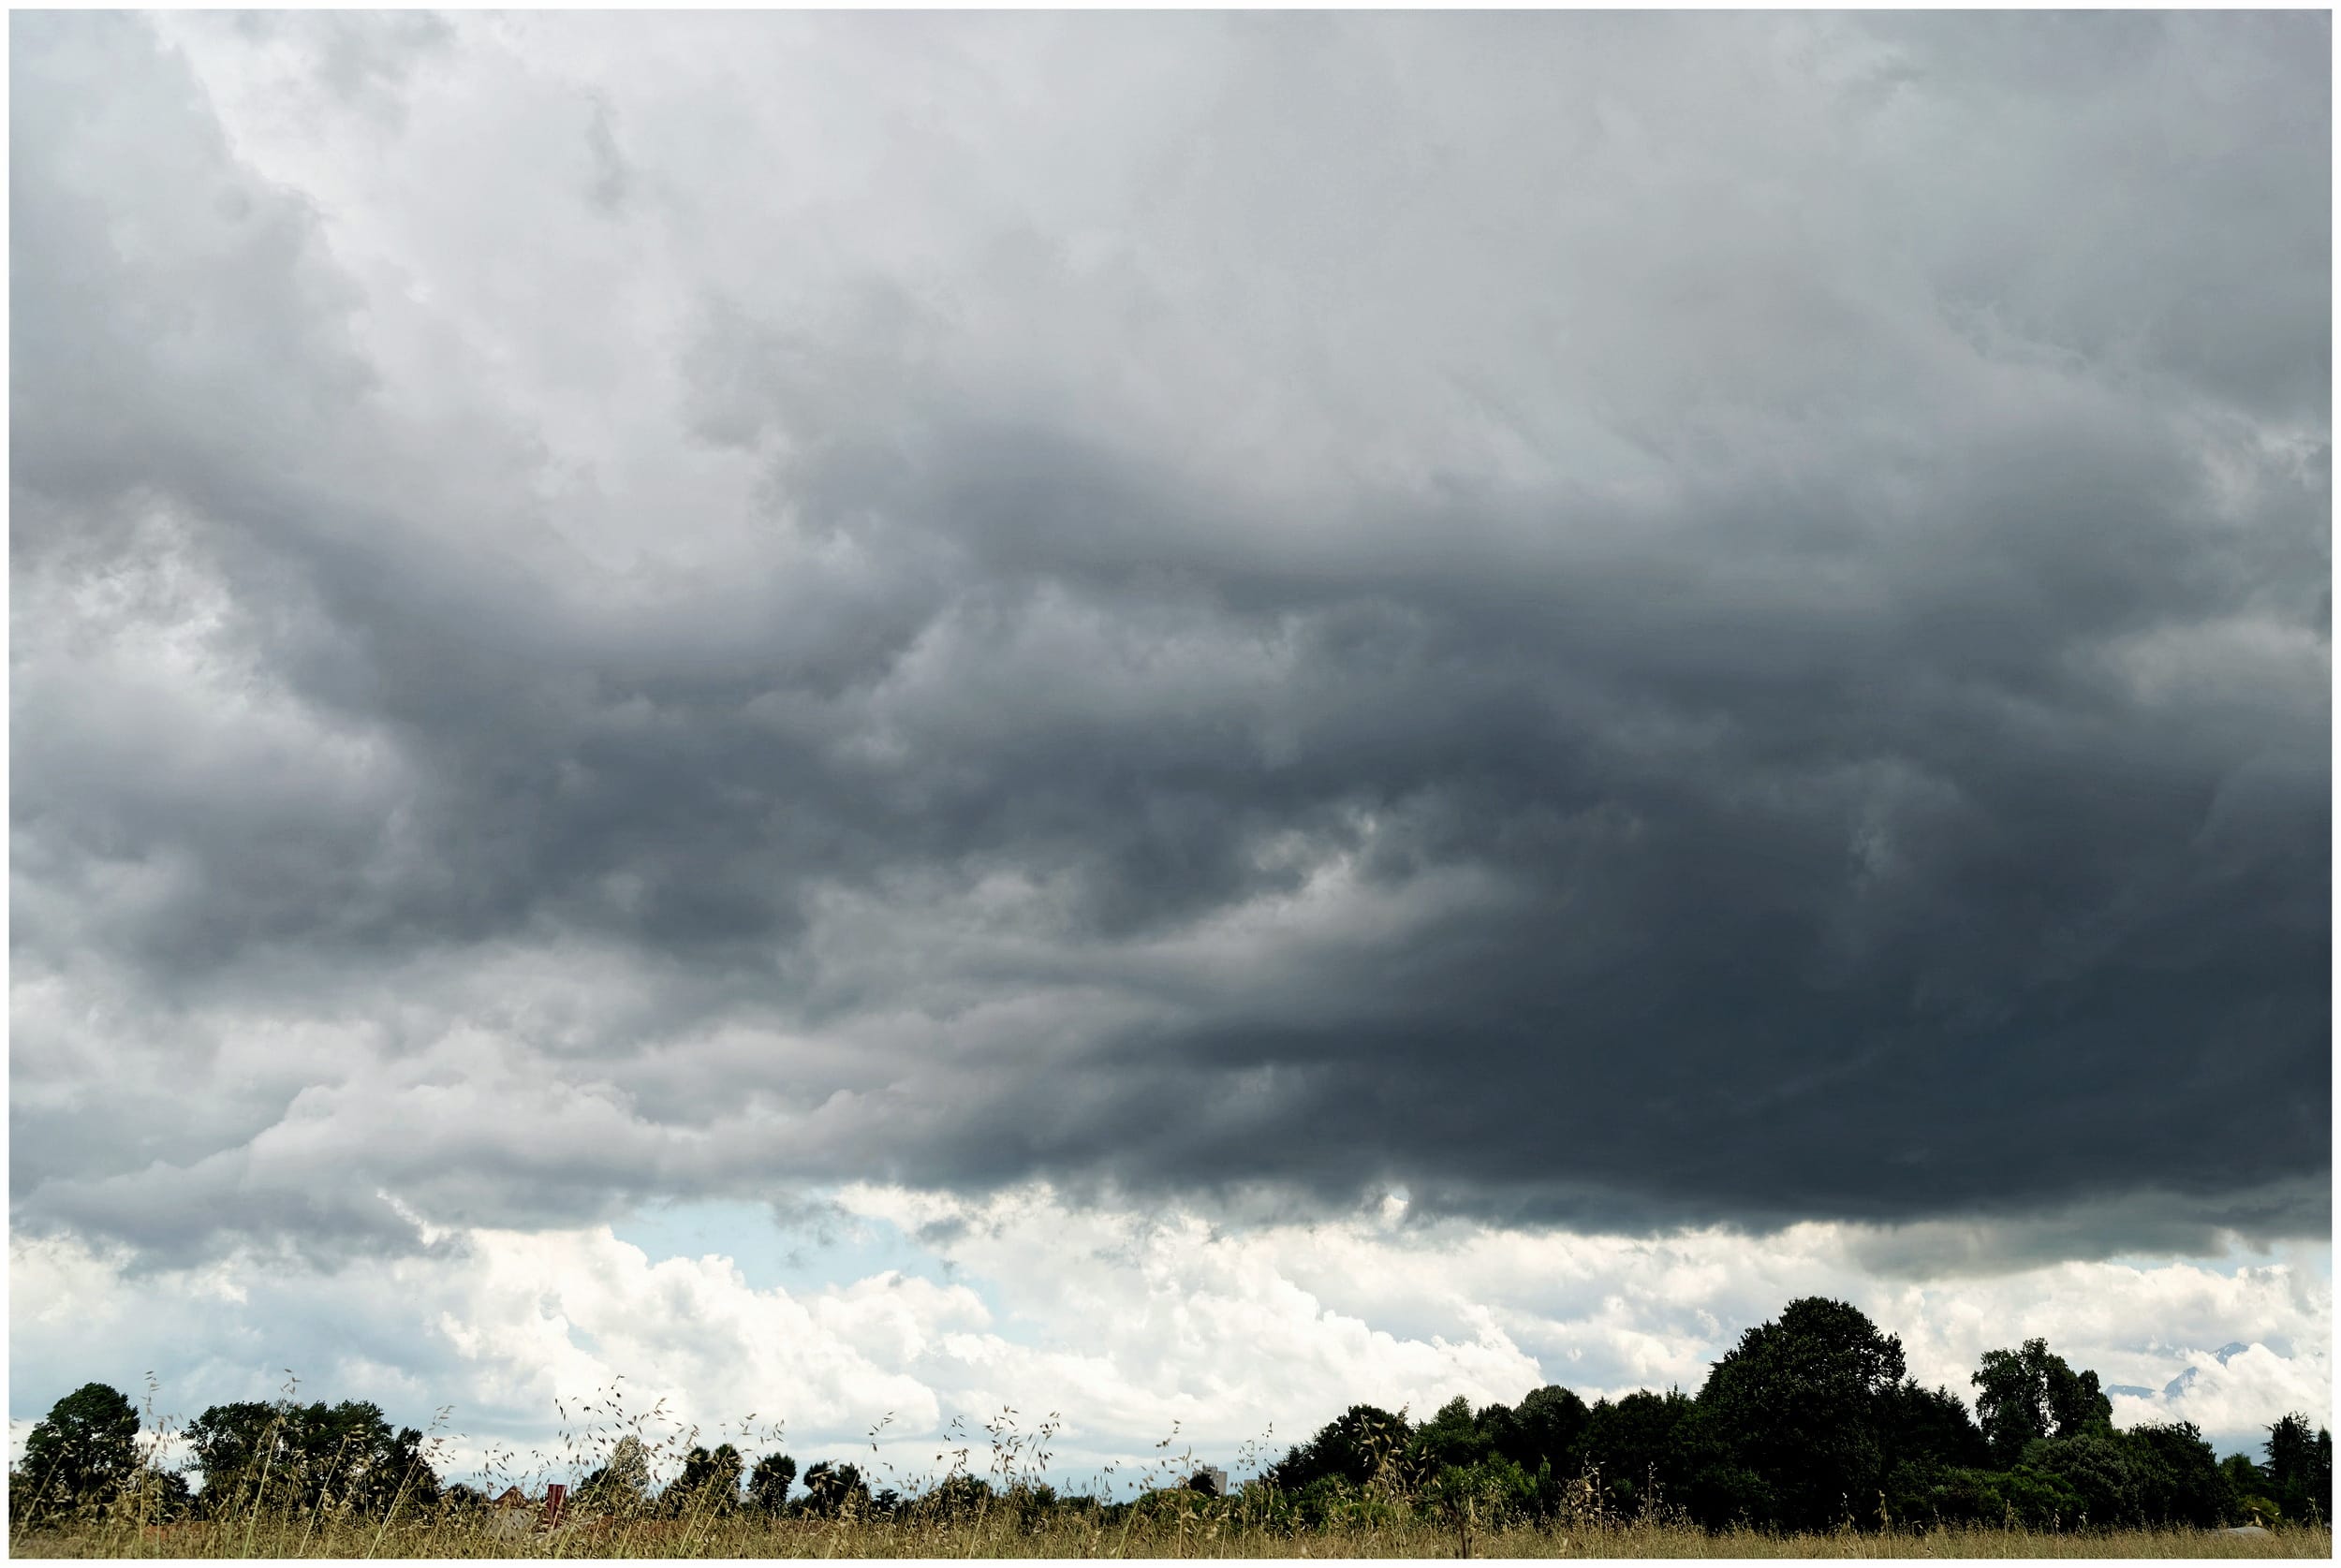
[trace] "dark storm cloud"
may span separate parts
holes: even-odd
[[[821,123],[863,183],[787,210],[791,148],[729,80],[639,75],[525,98],[467,134],[510,167],[434,166],[429,186],[299,193],[238,154],[184,65],[131,20],[14,22],[15,1187],[20,1216],[184,1249],[235,1236],[398,1245],[411,1221],[551,1224],[644,1195],[869,1177],[963,1187],[1023,1179],[1334,1199],[1403,1182],[1423,1206],[1598,1224],[2094,1213],[2103,1225],[2027,1221],[2051,1248],[2324,1228],[2328,1136],[2328,145],[2322,17],[1802,21],[1591,18],[1009,22],[721,23],[821,91],[879,58],[934,118]],[[475,110],[414,85],[491,41],[331,29],[308,37],[320,115],[395,144]],[[1038,100],[994,81],[1075,58],[1108,86]],[[712,125],[760,156],[707,167]]]

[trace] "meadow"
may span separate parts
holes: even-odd
[[[148,1526],[100,1520],[14,1532],[11,1552],[26,1558],[767,1558],[1223,1559],[1455,1558],[1643,1558],[2030,1559],[2055,1558],[2331,1558],[2330,1528],[2285,1525],[2259,1534],[2182,1528],[2049,1531],[1975,1526],[1785,1533],[1741,1529],[1717,1531],[1657,1521],[1474,1530],[1466,1542],[1446,1525],[1416,1519],[1374,1526],[1280,1531],[1248,1524],[1231,1505],[1108,1517],[1069,1513],[1029,1523],[1006,1513],[955,1521],[713,1517],[702,1521],[653,1519],[508,1534],[479,1518],[375,1522],[272,1516]]]

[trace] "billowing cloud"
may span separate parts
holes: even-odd
[[[358,1268],[455,1268],[381,1194],[449,1235],[581,1237],[647,1200],[766,1200],[856,1180],[964,1200],[1041,1179],[1123,1213],[1171,1201],[1276,1224],[1406,1190],[1415,1211],[1611,1232],[1851,1223],[1895,1277],[2324,1234],[2329,1224],[2329,21],[2323,17],[228,17],[25,16],[12,22],[12,1225],[165,1270],[290,1251]]]

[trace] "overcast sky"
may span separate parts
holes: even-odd
[[[1957,1385],[1981,1349],[2036,1332],[2219,1433],[2330,1404],[2330,41],[2325,15],[181,15],[11,18],[11,1393],[19,1422],[81,1380],[158,1373],[186,1406],[264,1394],[291,1364],[324,1392],[527,1440],[609,1374],[714,1420],[787,1416],[795,1444],[1063,1399],[1086,1456],[1145,1449],[1175,1418],[1220,1445],[1348,1403],[1696,1383],[1737,1331],[1811,1289],[1858,1298]]]

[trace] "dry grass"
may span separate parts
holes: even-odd
[[[234,1520],[142,1528],[100,1524],[14,1535],[11,1553],[21,1557],[610,1558],[1401,1558],[1458,1556],[1457,1535],[1429,1523],[1281,1534],[1239,1526],[1232,1517],[1111,1521],[1067,1513],[1029,1531],[1000,1517],[952,1524],[794,1519],[645,1520],[600,1530],[591,1526],[502,1538],[477,1521],[375,1526],[310,1520]],[[1612,1558],[1868,1558],[2238,1557],[2331,1558],[2329,1528],[2289,1528],[2263,1536],[2157,1529],[2051,1534],[1995,1529],[1777,1535],[1745,1531],[1715,1535],[1685,1527],[1642,1523],[1588,1529],[1474,1531],[1469,1546],[1473,1557]]]

